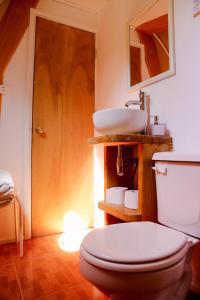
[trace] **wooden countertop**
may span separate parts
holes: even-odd
[[[100,144],[106,146],[110,146],[124,144],[122,145],[128,144],[126,145],[133,144],[137,144],[141,143],[146,144],[168,144],[172,145],[172,139],[171,137],[159,136],[146,135],[136,134],[131,134],[127,135],[109,135],[94,137],[90,138],[89,137],[87,141],[89,145],[95,145]]]

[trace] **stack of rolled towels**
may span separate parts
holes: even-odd
[[[0,170],[0,205],[7,204],[11,202],[14,198],[16,196],[15,193],[15,188],[13,180],[9,172],[8,172],[4,170]]]
[[[106,190],[106,202],[109,203],[126,207],[132,209],[138,209],[138,190],[128,190],[128,188],[126,187],[122,187],[118,186],[120,187],[114,187],[107,189]]]

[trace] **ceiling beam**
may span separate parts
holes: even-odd
[[[158,33],[169,30],[168,29],[168,14],[166,14],[159,17],[144,23],[137,26],[135,30],[139,32],[145,33],[146,34],[153,35],[153,33]]]
[[[2,84],[5,70],[8,65],[20,42],[24,34],[27,27],[28,27],[29,21],[30,8],[35,8],[39,0],[11,0],[7,9],[0,22],[0,84]],[[0,110],[1,108],[1,103],[0,104]],[[1,102],[1,98],[0,101]]]

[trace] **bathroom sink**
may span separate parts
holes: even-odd
[[[144,130],[144,129],[146,125],[146,121],[147,119],[146,114],[147,113],[142,110],[133,109],[129,108],[110,108],[108,109],[99,110],[93,114],[93,123],[95,128],[99,133],[103,135],[116,134],[121,134],[138,133]]]

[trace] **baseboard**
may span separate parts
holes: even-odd
[[[9,238],[11,239],[7,239],[3,240],[5,239],[1,240],[0,241],[0,245],[8,244],[13,243],[17,242],[16,241],[15,238]]]
[[[0,240],[0,245],[11,244],[12,243],[16,243],[16,239],[15,238],[11,238],[9,239],[4,239]],[[25,235],[24,240],[29,240],[32,238],[28,236],[26,236]]]

